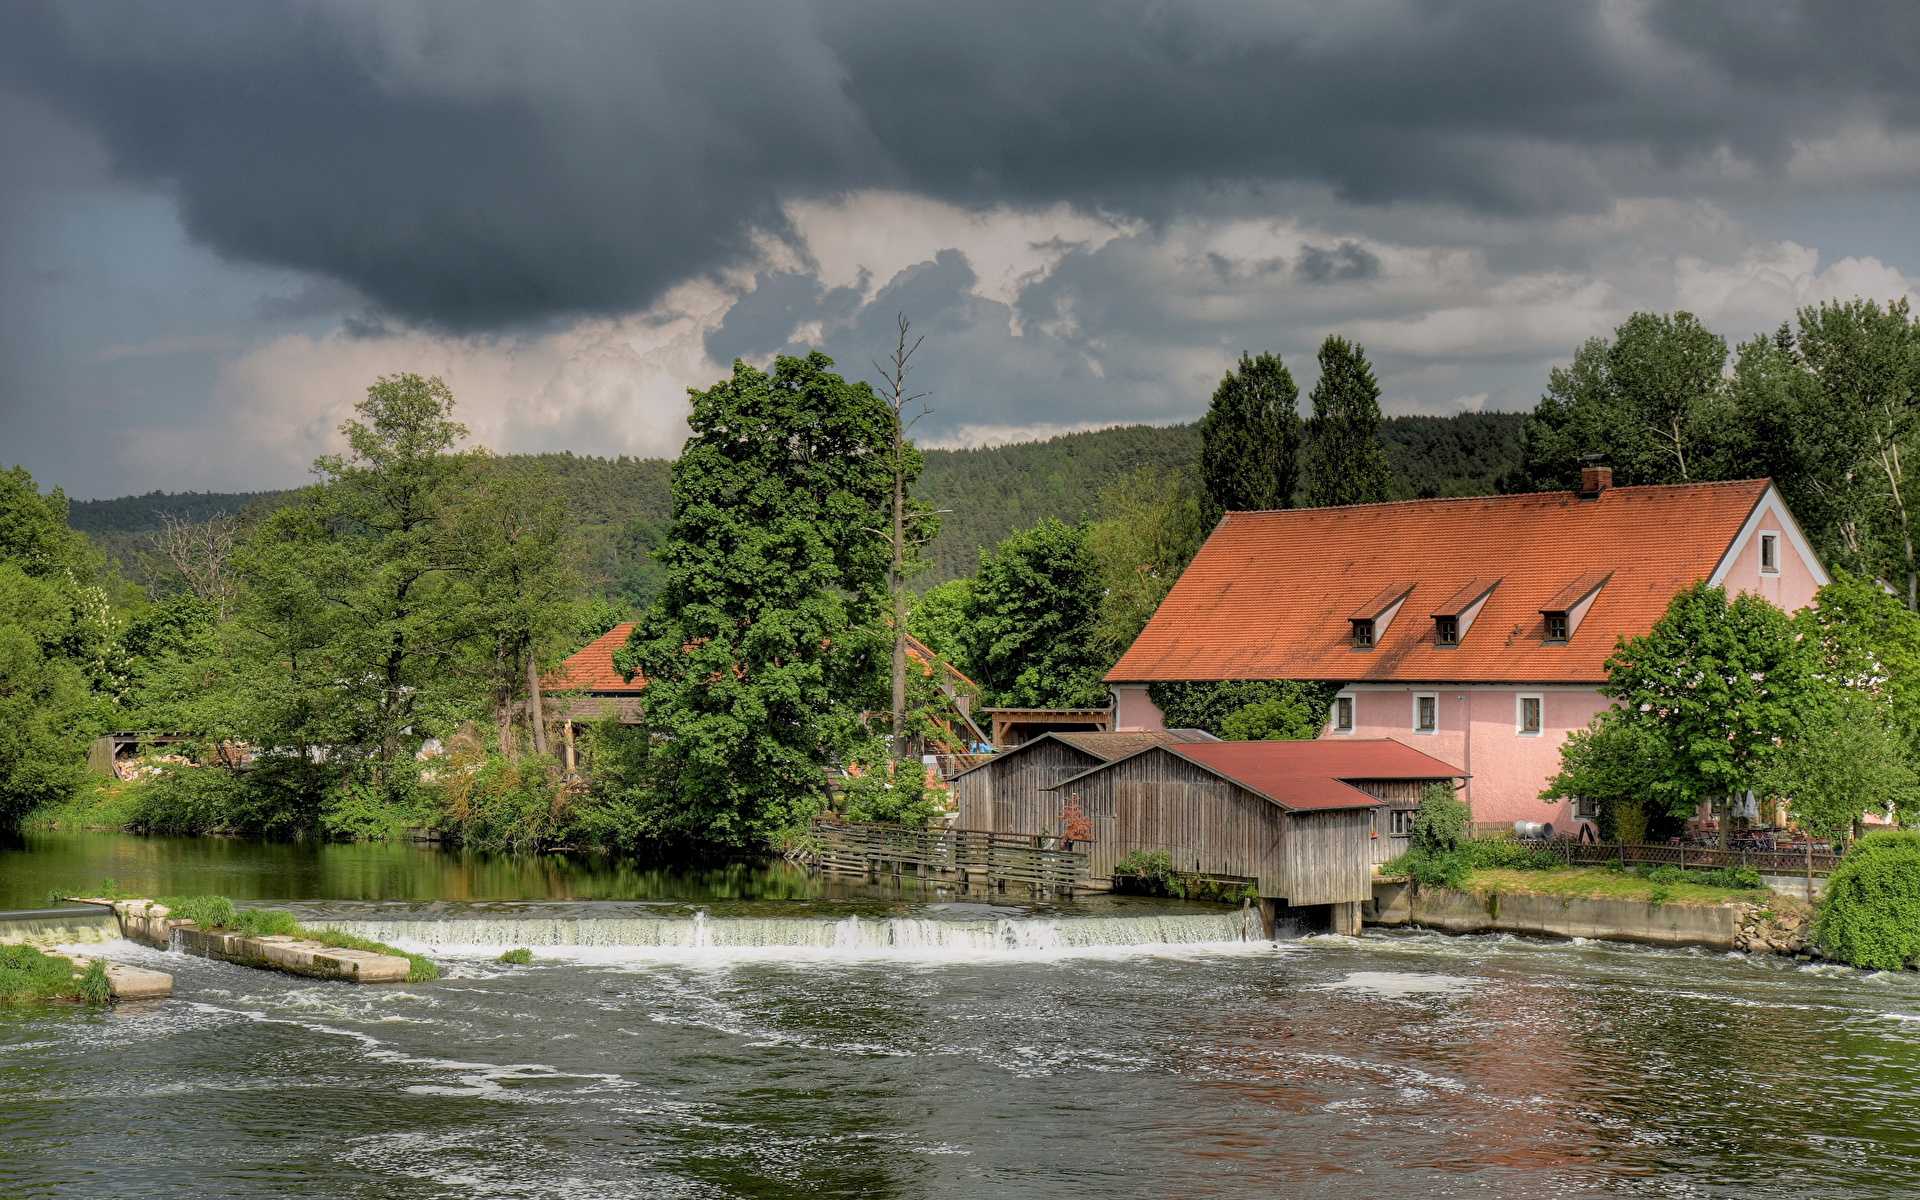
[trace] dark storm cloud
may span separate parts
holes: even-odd
[[[1296,273],[1302,278],[1314,283],[1345,282],[1363,280],[1376,277],[1380,274],[1382,264],[1377,256],[1352,241],[1344,241],[1330,248],[1307,246],[1302,251],[1295,266]]]
[[[969,204],[1066,202],[1153,218],[1205,189],[1275,182],[1316,182],[1357,203],[1425,202],[1514,215],[1597,209],[1622,192],[1656,192],[1702,164],[1730,161],[1765,175],[1804,141],[1852,124],[1904,129],[1920,120],[1920,8],[1907,3],[1599,5],[1530,0],[1317,4],[1176,0],[895,0],[738,0],[712,5],[462,3],[14,2],[0,7],[0,53],[11,81],[98,133],[122,176],[172,190],[191,234],[234,259],[321,273],[404,320],[458,331],[641,308],[672,283],[742,258],[756,229],[780,233],[780,203],[880,185]]]

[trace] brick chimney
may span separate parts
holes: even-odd
[[[1600,465],[1587,465],[1582,468],[1580,484],[1577,493],[1578,497],[1583,500],[1594,500],[1613,485],[1611,467]]]

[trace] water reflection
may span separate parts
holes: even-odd
[[[857,883],[823,880],[785,862],[722,862],[670,867],[596,855],[499,853],[419,843],[266,842],[241,838],[135,836],[116,832],[25,832],[0,845],[0,910],[41,905],[50,889],[89,885],[111,876],[122,889],[152,895],[224,894],[243,901],[312,899],[413,901],[649,900],[779,900],[871,895],[875,891]]]

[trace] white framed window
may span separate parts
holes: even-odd
[[[1331,721],[1332,731],[1338,733],[1353,733],[1355,726],[1355,697],[1349,694],[1342,694],[1335,697],[1332,708]]]
[[[1522,694],[1516,698],[1516,732],[1522,736],[1540,736],[1543,728],[1543,696],[1539,694]]]
[[[1596,821],[1600,818],[1600,800],[1583,796],[1574,798],[1574,815],[1576,819]]]
[[[1413,731],[1417,733],[1435,733],[1438,729],[1438,695],[1430,693],[1416,693],[1413,697]]]
[[[1389,809],[1389,837],[1409,837],[1412,831],[1417,809]]]
[[[1764,573],[1778,573],[1780,569],[1778,547],[1779,537],[1778,533],[1761,533],[1760,538],[1760,570]]]

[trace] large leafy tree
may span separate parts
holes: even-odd
[[[805,820],[825,801],[826,769],[841,761],[859,733],[857,713],[884,692],[883,640],[872,627],[885,593],[889,563],[888,543],[874,533],[889,515],[894,478],[893,413],[865,383],[850,383],[829,370],[833,361],[816,351],[804,358],[780,357],[768,373],[736,361],[732,377],[692,394],[692,435],[673,471],[674,532],[658,556],[666,570],[664,589],[615,663],[648,679],[644,700],[649,726],[660,740],[652,793],[641,812],[655,838],[735,846],[754,845]]]
[[[1920,611],[1920,529],[1915,529],[1920,493],[1914,460],[1920,438],[1920,330],[1904,299],[1883,307],[1867,300],[1825,304],[1799,312],[1795,349],[1809,379],[1798,415],[1801,424],[1830,446],[1822,446],[1859,484],[1846,492],[1842,519],[1856,522],[1851,531],[1843,524],[1839,532],[1860,546],[1857,558],[1863,568],[1899,580],[1907,607]]]
[[[1724,589],[1698,582],[1676,596],[1649,634],[1623,641],[1608,661],[1608,680],[1601,690],[1619,702],[1619,721],[1641,730],[1667,768],[1646,784],[1647,798],[1672,815],[1688,814],[1704,802],[1719,805],[1747,789],[1762,785],[1762,770],[1783,743],[1797,736],[1808,702],[1818,688],[1813,657],[1803,648],[1787,615],[1758,595],[1743,592],[1729,599]],[[1622,747],[1634,747],[1634,739],[1622,739]]]
[[[115,630],[105,591],[97,584],[98,562],[84,538],[68,528],[66,500],[59,491],[43,496],[24,467],[0,472],[0,826],[12,823],[36,805],[61,800],[81,782],[85,742],[125,688],[124,669],[113,642]]]
[[[546,727],[538,681],[539,670],[570,648],[578,611],[570,604],[580,587],[565,505],[549,477],[538,471],[502,472],[492,463],[449,516],[450,566],[458,572],[468,604],[473,638],[468,657],[488,686],[503,751],[515,752],[510,720],[516,711],[525,714],[532,747],[537,754],[547,753]]]
[[[1320,347],[1318,358],[1321,374],[1310,396],[1314,412],[1306,427],[1307,442],[1303,470],[1306,501],[1312,507],[1379,502],[1389,498],[1391,471],[1378,435],[1382,419],[1378,403],[1380,390],[1360,345],[1332,335]]]
[[[268,746],[322,748],[329,763],[357,762],[367,769],[359,784],[375,805],[397,797],[411,787],[413,749],[435,721],[449,719],[448,686],[457,677],[476,616],[465,588],[466,551],[449,535],[450,516],[470,494],[480,459],[454,450],[467,431],[452,419],[453,398],[443,381],[404,374],[378,379],[343,430],[350,452],[315,461],[322,483],[264,521],[237,561],[248,590],[240,614],[249,659],[247,734]]]
[[[1265,353],[1255,356],[1243,353],[1236,368],[1224,375],[1200,424],[1201,437],[1200,472],[1207,502],[1205,520],[1209,528],[1224,512],[1292,508],[1302,425],[1297,410],[1298,388],[1278,355]]]
[[[1031,529],[1016,532],[991,553],[985,552],[967,595],[961,634],[965,648],[964,660],[991,704],[1018,707],[1072,707],[1105,705],[1108,693],[1100,678],[1113,659],[1095,644],[1101,596],[1097,571],[1086,547],[1088,528],[1049,518]]]
[[[1207,532],[1206,502],[1186,472],[1166,472],[1149,465],[1116,481],[1101,496],[1101,519],[1089,527],[1085,542],[1100,593],[1094,636],[1100,650],[1116,659],[1138,636],[1200,546]]]
[[[1613,340],[1594,338],[1578,349],[1570,366],[1552,370],[1547,391],[1526,425],[1523,473],[1533,490],[1564,490],[1577,484],[1583,456],[1605,454],[1620,485],[1658,484],[1725,477],[1717,458],[1723,421],[1725,339],[1704,328],[1692,314],[1681,312],[1670,315],[1635,313],[1615,330]]]

